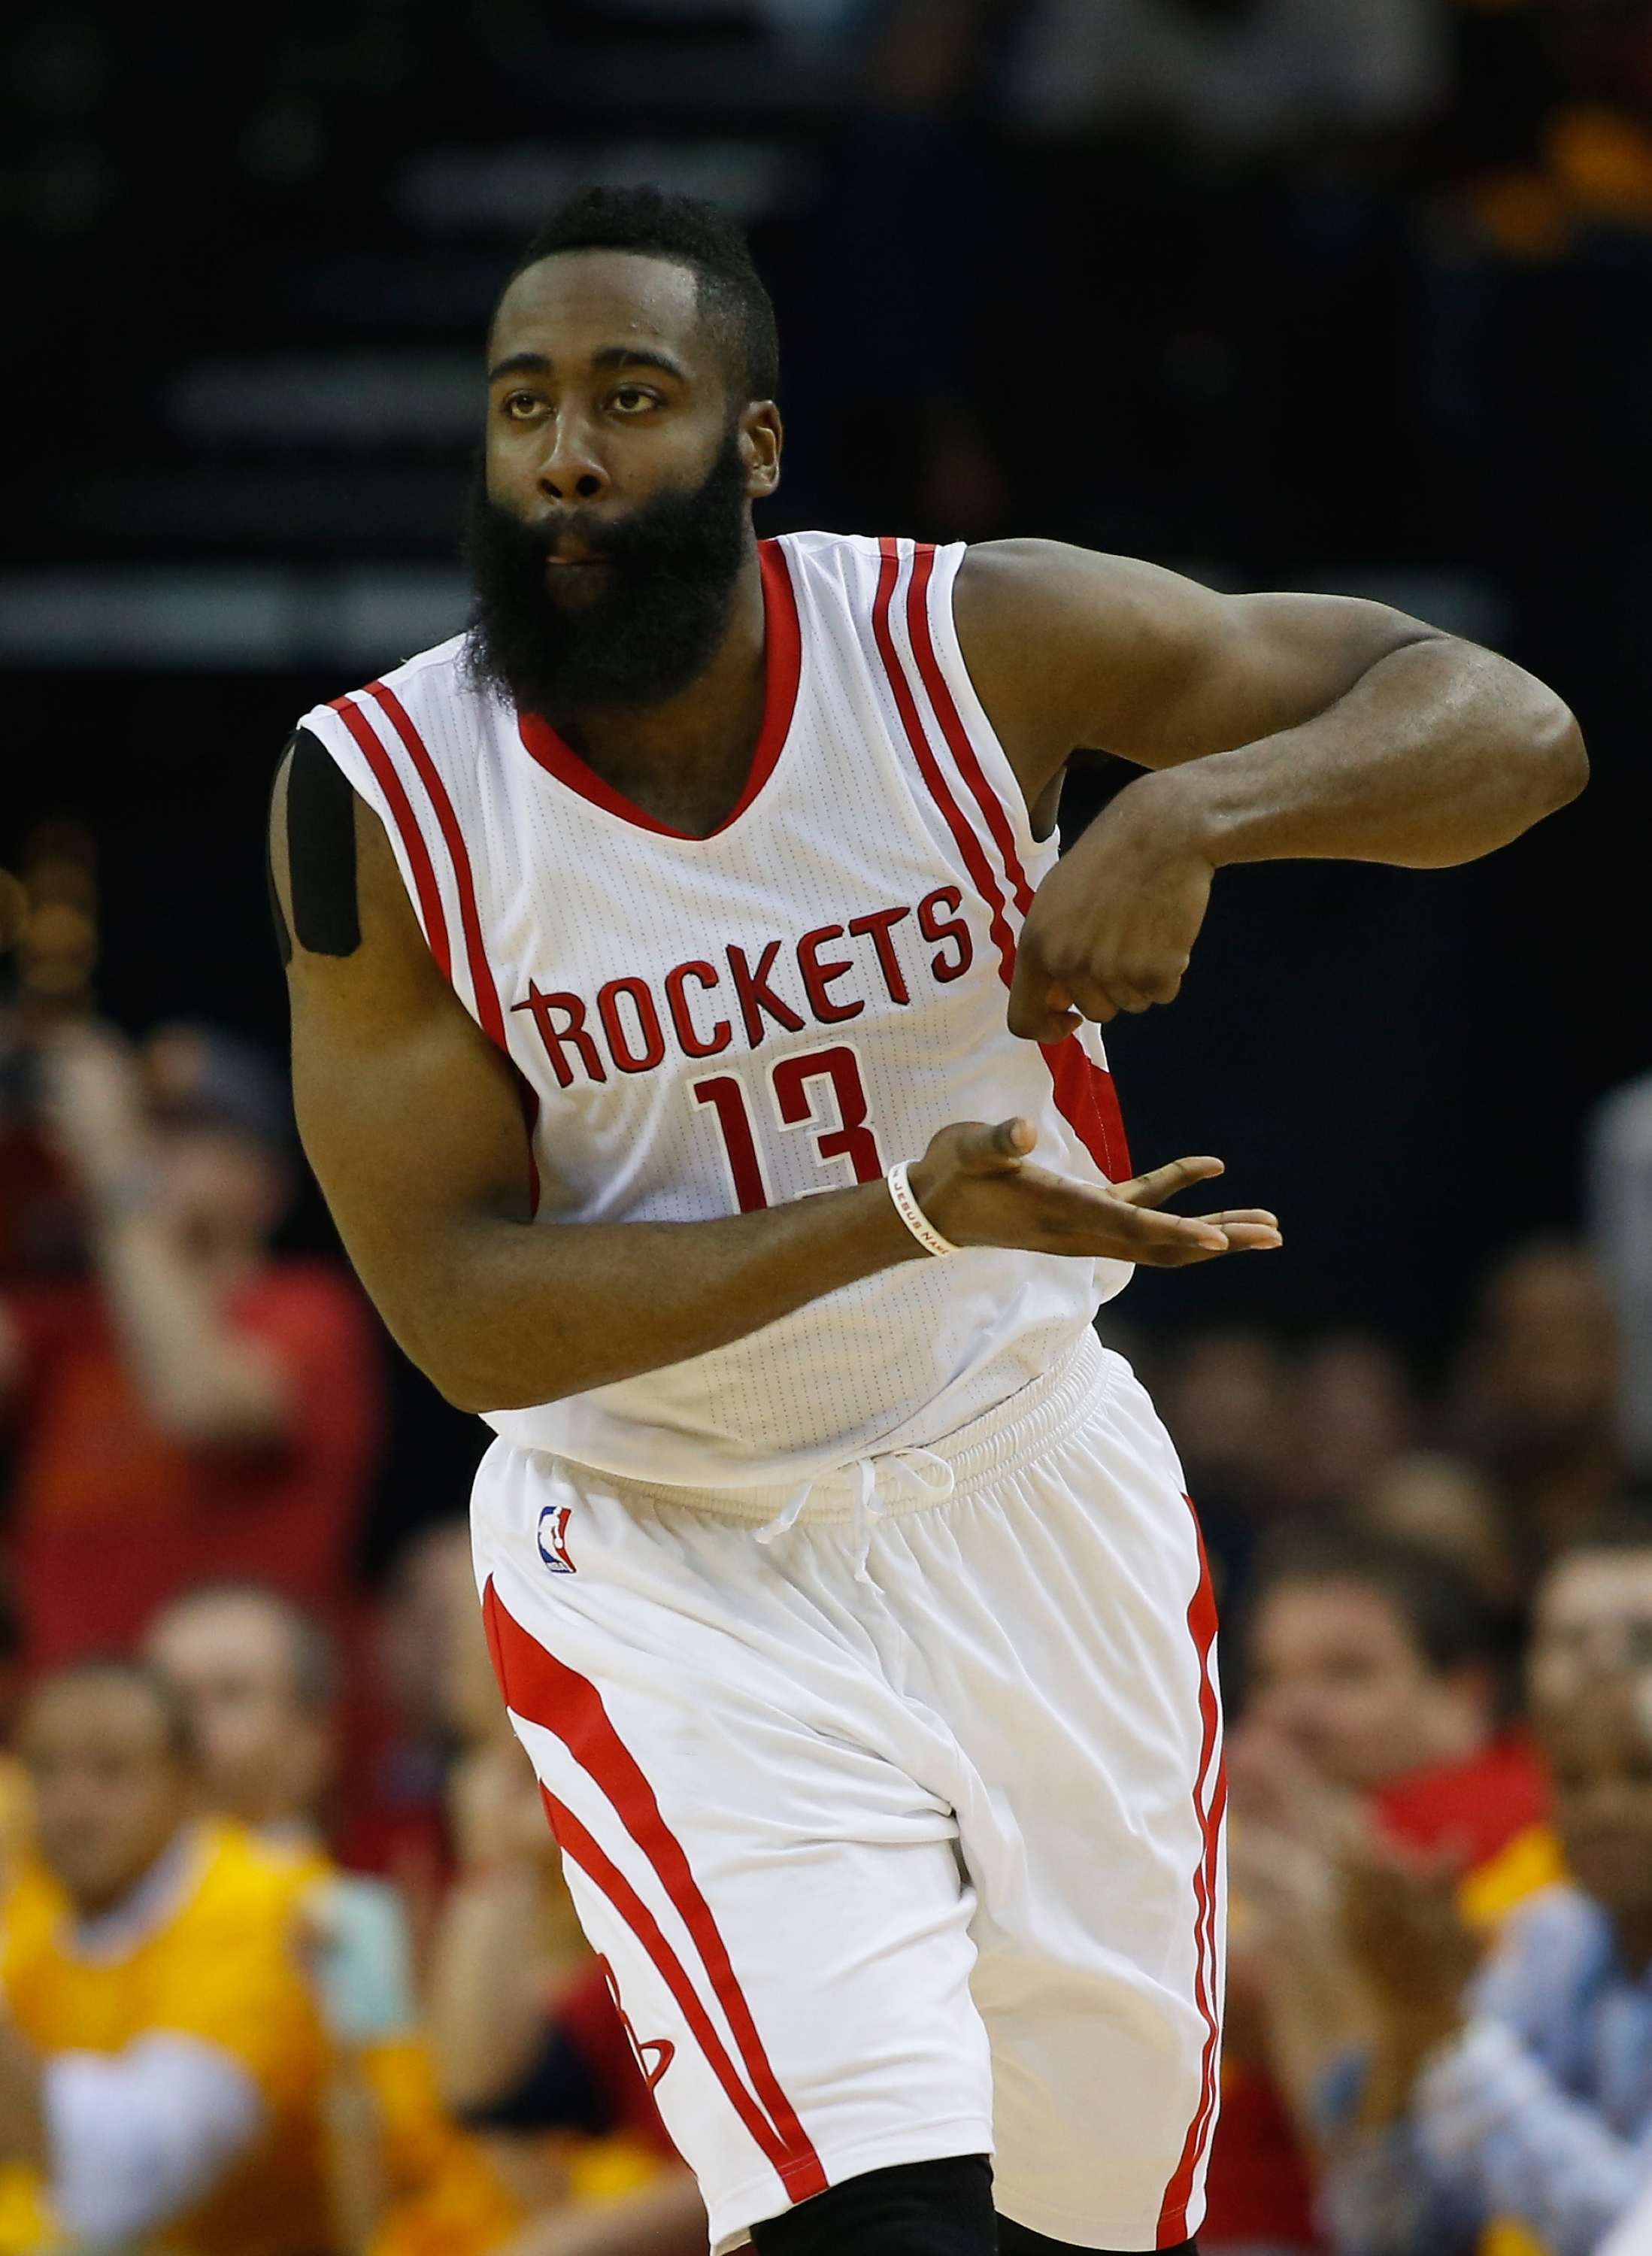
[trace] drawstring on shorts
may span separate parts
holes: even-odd
[[[864,1455],[798,1484],[778,1514],[757,1531],[756,1540],[767,1546],[794,1526],[816,1490],[837,1483],[846,1475],[854,1477],[858,1486],[853,1506],[856,1582],[870,1584],[872,1579],[867,1567],[875,1526],[889,1514],[889,1505],[879,1492],[879,1477],[886,1474],[915,1502],[939,1505],[952,1495],[956,1484],[952,1464],[934,1450],[915,1447],[878,1456]],[[935,1477],[923,1477],[932,1468]]]

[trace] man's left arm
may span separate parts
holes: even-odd
[[[973,549],[961,566],[953,602],[964,662],[1032,807],[1048,797],[1074,748],[1108,750],[1152,772],[1120,792],[1039,891],[1022,936],[1009,1018],[1018,1035],[1048,1040],[1085,1018],[1101,1021],[1174,998],[1188,964],[1218,867],[1276,858],[1352,858],[1419,868],[1450,866],[1495,850],[1578,794],[1587,773],[1577,722],[1556,694],[1511,662],[1373,602],[1303,594],[1225,596],[1153,566],[1041,541],[1008,541]]]

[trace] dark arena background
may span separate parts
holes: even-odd
[[[1514,1766],[1527,1830],[1548,1822],[1521,1670],[1533,1597],[1577,1530],[1611,1512],[1633,1535],[1652,1451],[1652,1103],[1601,1106],[1652,1068],[1652,8],[1634,0],[316,0],[233,14],[185,0],[14,0],[0,29],[0,1379],[7,1415],[0,1731],[16,1734],[32,1681],[86,1651],[127,1650],[191,1583],[235,1583],[235,1652],[275,1638],[268,1698],[320,1736],[290,1809],[214,1788],[234,1817],[313,1825],[315,1861],[410,1953],[409,2020],[375,2022],[348,1974],[314,1976],[379,2175],[335,2168],[326,2217],[272,2193],[251,2238],[205,2207],[174,2245],[201,2256],[386,2247],[400,2235],[447,2256],[695,2247],[674,2172],[538,1844],[470,1646],[458,1518],[486,1430],[437,1399],[351,1294],[326,1214],[281,1118],[286,1001],[266,907],[263,827],[271,774],[293,720],[464,623],[456,526],[478,434],[484,323],[521,242],[573,185],[644,180],[710,198],[746,224],[782,324],[786,480],[759,524],[972,540],[1033,533],[1147,557],[1231,591],[1274,587],[1373,595],[1528,665],[1573,706],[1594,760],[1587,793],[1510,850],[1447,873],[1304,863],[1224,872],[1181,1000],[1107,1032],[1137,1161],[1220,1153],[1232,1199],[1279,1210],[1281,1254],[1138,1280],[1101,1327],[1143,1369],[1183,1450],[1225,1592],[1228,1691],[1260,1745],[1297,1646],[1262,1665],[1267,1610],[1291,1543],[1324,1537],[1423,1679],[1475,1677],[1478,1721],[1449,1760]],[[234,1126],[289,1189],[276,1230],[246,1183],[257,1262],[290,1280],[291,1353],[315,1363],[313,1462],[280,1468],[235,1435],[151,1432],[99,1287],[98,1103]],[[1267,1953],[1241,1963],[1206,2253],[1374,2248],[1337,2221],[1267,2038]],[[67,1146],[45,1056],[63,1026],[109,1028],[121,1096],[89,1095]],[[1324,1791],[1377,1802],[1448,1756],[1415,1749],[1393,1688],[1390,1758],[1319,1753]],[[1458,1627],[1431,1644],[1372,1556],[1387,1544],[1439,1564]],[[483,1980],[465,1921],[494,1915],[532,1999],[464,2017]],[[1133,772],[1104,755],[1074,764],[1063,814],[1069,840]],[[412,2130],[372,2077],[392,2034],[432,2079]],[[99,2236],[48,2214],[46,2166],[18,2250]],[[1415,1832],[1429,1856],[1491,1858],[1475,1820]],[[1548,2215],[1500,2250],[1592,2248]],[[24,1813],[3,1826],[8,1887],[34,1871]],[[235,1542],[181,1533],[210,1513],[239,1517]],[[82,2043],[42,2008],[37,2051]]]

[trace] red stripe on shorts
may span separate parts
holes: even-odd
[[[448,848],[459,899],[461,920],[477,1018],[484,1031],[502,1050],[508,1050],[504,1019],[484,943],[472,870],[462,833],[449,796],[422,739],[400,700],[380,680],[368,684],[365,694],[372,695],[387,715],[419,772]]]
[[[1006,902],[974,828],[956,799],[935,755],[888,625],[889,612],[899,571],[899,546],[886,536],[880,542],[881,563],[872,620],[874,637],[906,734],[925,782],[957,843],[971,878],[989,911],[1001,976],[1007,987],[1013,979],[1017,948],[1006,914]],[[1023,915],[1034,898],[1001,803],[984,774],[936,658],[928,617],[928,589],[935,551],[931,545],[919,545],[915,550],[907,604],[907,625],[921,679],[949,746],[1003,857],[1007,883]],[[1132,1167],[1113,1077],[1091,1059],[1076,1033],[1039,1046],[1051,1075],[1055,1106],[1106,1177],[1115,1182],[1129,1179]]]
[[[666,1982],[708,2061],[753,2138],[783,2179],[790,2159],[775,2130],[741,2080],[688,1975],[651,1911],[575,1813],[542,1786],[541,1798],[559,1846],[604,1894],[636,1936]]]
[[[652,1787],[612,1724],[597,1688],[547,1651],[507,1612],[490,1580],[484,1602],[489,1639],[502,1692],[512,1711],[556,1735],[603,1791],[655,1872],[693,1940],[776,2142],[775,2168],[794,2202],[826,2189],[828,2181],[817,2154],[773,2069],[720,1932],[680,1843],[665,1822]]]
[[[1207,2148],[1215,2121],[1218,2087],[1219,2014],[1216,2000],[1216,1932],[1218,1911],[1219,1848],[1226,1790],[1225,1760],[1221,1750],[1219,1703],[1212,1669],[1218,1620],[1212,1582],[1191,1498],[1200,1576],[1187,1616],[1199,1664],[1202,1745],[1193,1799],[1204,1847],[1194,1877],[1196,1921],[1196,2002],[1207,2030],[1202,2053],[1200,2095],[1178,2163],[1163,2196],[1155,2240],[1157,2248],[1177,2247],[1187,2237],[1186,2217],[1197,2168]]]
[[[368,762],[390,807],[412,866],[426,938],[443,976],[451,981],[451,954],[445,914],[427,845],[396,766],[366,716],[348,696],[332,703]]]

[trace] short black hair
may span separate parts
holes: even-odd
[[[1260,1609],[1274,1591],[1290,1585],[1348,1583],[1366,1586],[1387,1600],[1430,1669],[1439,1675],[1491,1659],[1494,1647],[1493,1625],[1470,1578],[1451,1561],[1425,1546],[1341,1522],[1280,1529],[1260,1546],[1246,1606],[1252,1625]]]
[[[170,1756],[175,1762],[193,1766],[198,1756],[192,1716],[183,1692],[162,1671],[143,1660],[124,1654],[96,1653],[84,1655],[43,1673],[30,1688],[31,1703],[67,1684],[88,1681],[121,1684],[150,1700],[161,1718]]]
[[[687,267],[696,276],[698,312],[728,366],[731,376],[747,400],[772,398],[780,384],[779,339],[773,307],[740,228],[710,201],[645,187],[584,186],[576,189],[554,210],[525,248],[509,280],[546,258],[565,252],[607,249],[638,253]]]

